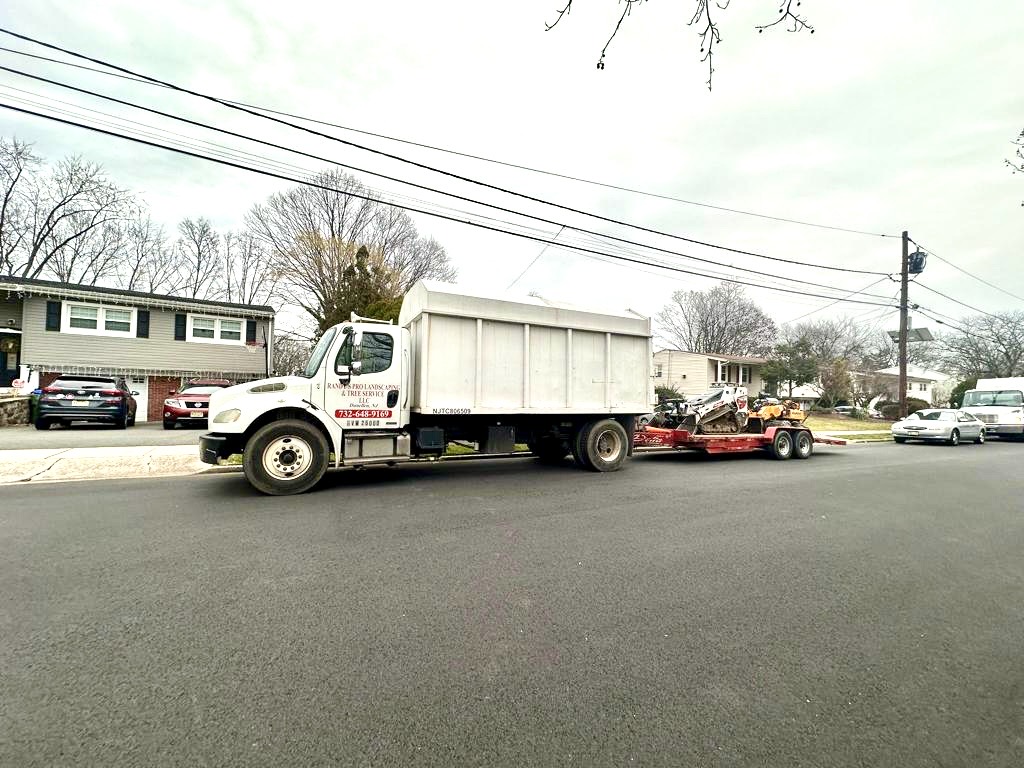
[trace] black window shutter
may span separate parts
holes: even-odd
[[[174,331],[174,339],[180,341],[184,341],[186,337],[186,314],[175,314]]]
[[[146,310],[137,310],[137,332],[136,334],[138,338],[149,338],[150,311]]]
[[[256,342],[257,324],[255,320],[246,320],[246,343],[252,343]]]
[[[61,325],[61,301],[46,301],[46,316],[45,327],[46,331],[60,331]]]

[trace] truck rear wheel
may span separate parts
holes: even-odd
[[[779,429],[774,436],[771,448],[772,453],[775,458],[781,460],[787,460],[794,454],[794,440],[792,435],[786,430]]]
[[[321,479],[327,469],[329,457],[329,447],[323,433],[313,425],[300,420],[280,420],[269,423],[260,429],[250,438],[243,452],[243,461],[246,478],[260,492],[270,495],[292,495],[307,491]]]
[[[586,462],[584,466],[595,471],[603,472],[614,471],[620,468],[628,454],[628,434],[620,423],[613,419],[604,419],[584,426],[577,435],[578,453]]]
[[[813,438],[809,432],[802,430],[796,434],[794,441],[793,456],[798,459],[807,459],[812,455],[813,449]]]

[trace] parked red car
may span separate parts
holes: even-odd
[[[232,382],[225,379],[197,379],[189,382],[179,391],[171,392],[169,398],[164,401],[163,412],[163,429],[174,429],[177,424],[207,426],[210,393],[222,388],[231,386]]]

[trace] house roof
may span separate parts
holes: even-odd
[[[753,364],[763,364],[767,362],[766,358],[715,353],[703,353],[674,349],[666,349],[657,350],[656,354],[661,352],[676,353],[701,356],[709,359],[740,363]]]
[[[271,306],[255,305],[197,299],[97,286],[93,286],[5,275],[0,277],[0,291],[14,292],[73,299],[99,301],[191,311],[206,307],[226,314],[273,318],[276,312]]]
[[[920,381],[944,381],[951,378],[949,375],[941,372],[929,370],[912,366],[908,366],[907,371],[908,378]],[[876,374],[899,376],[899,367],[895,366],[875,371]]]

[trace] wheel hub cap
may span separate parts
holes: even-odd
[[[262,464],[265,470],[272,478],[285,480],[296,479],[309,470],[312,453],[310,445],[304,440],[295,436],[283,436],[271,442],[264,451]]]

